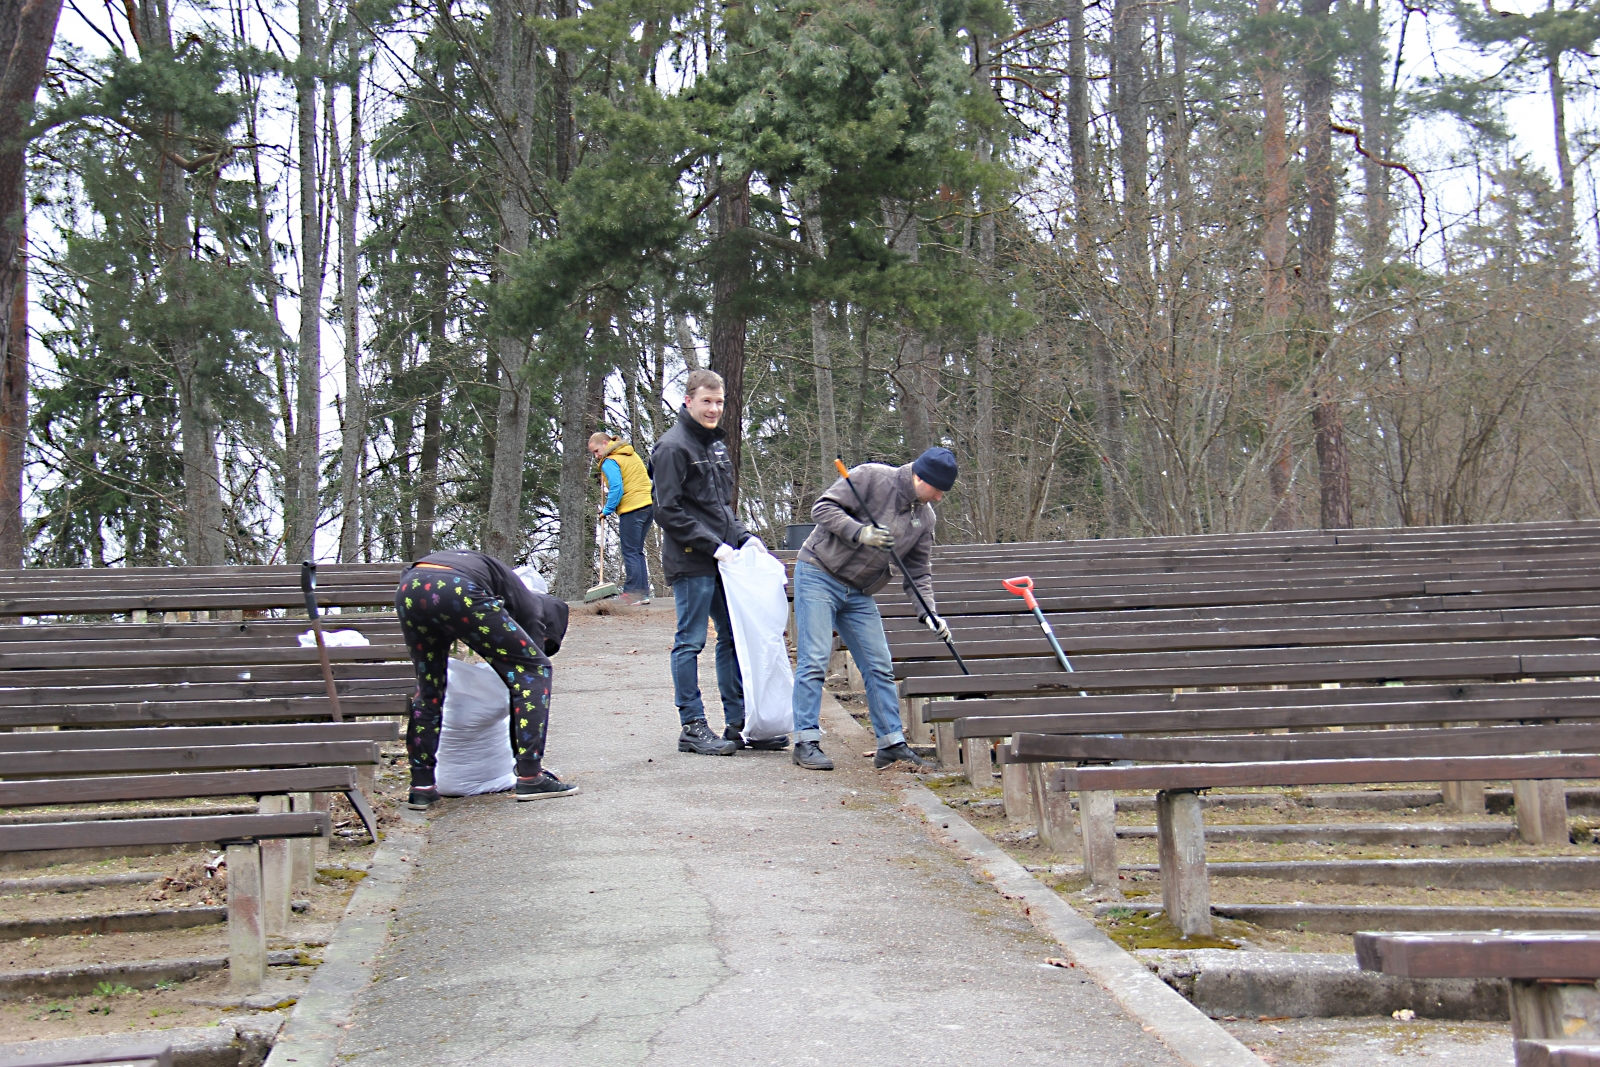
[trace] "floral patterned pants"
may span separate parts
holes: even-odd
[[[551,662],[505,609],[501,599],[491,595],[463,575],[445,568],[412,568],[403,575],[396,597],[396,609],[418,679],[406,739],[412,785],[433,785],[447,681],[449,651],[458,639],[495,667],[510,693],[510,736],[519,776],[530,777],[539,773],[545,748],[551,687]]]

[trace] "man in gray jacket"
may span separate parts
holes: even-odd
[[[835,766],[821,749],[819,721],[822,688],[835,630],[841,635],[863,677],[872,725],[878,738],[874,765],[881,769],[903,761],[919,769],[931,766],[906,746],[886,636],[874,596],[890,578],[890,549],[897,549],[906,571],[903,577],[908,594],[914,582],[931,611],[937,610],[930,576],[935,517],[931,504],[939,502],[957,479],[956,457],[945,447],[933,447],[907,465],[864,464],[851,470],[848,483],[840,478],[814,505],[811,516],[817,524],[799,552],[793,581],[797,658],[793,692],[794,738],[793,762],[805,769],[830,770]],[[937,614],[927,614],[920,620],[943,639],[949,628]],[[867,513],[888,525],[874,526]],[[858,491],[866,507],[855,498]]]

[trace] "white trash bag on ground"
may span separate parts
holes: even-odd
[[[726,594],[745,697],[746,718],[743,735],[748,742],[788,735],[793,729],[792,687],[793,677],[784,635],[789,611],[785,588],[788,581],[783,563],[770,554],[760,540],[752,536],[730,559],[718,563]]]
[[[451,657],[449,661],[442,725],[437,754],[436,785],[443,796],[467,796],[505,791],[515,787],[515,761],[509,734],[509,690],[489,663],[469,663]]]
[[[323,631],[324,643],[326,647],[370,647],[371,641],[359,631],[351,629]],[[309,630],[297,636],[300,647],[316,647],[315,631]]]

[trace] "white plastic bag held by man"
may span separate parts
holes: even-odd
[[[788,614],[787,577],[783,563],[771,555],[759,539],[752,537],[718,565],[726,596],[745,697],[745,718],[742,734],[746,743],[785,736],[793,729],[792,691],[793,678],[784,637]]]

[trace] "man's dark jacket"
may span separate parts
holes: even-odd
[[[722,428],[706,429],[682,406],[676,424],[659,439],[651,453],[652,492],[655,506],[654,520],[663,530],[662,562],[665,579],[669,584],[682,577],[713,576],[718,573],[714,553],[723,542],[738,548],[750,536],[733,509],[733,471]]]

